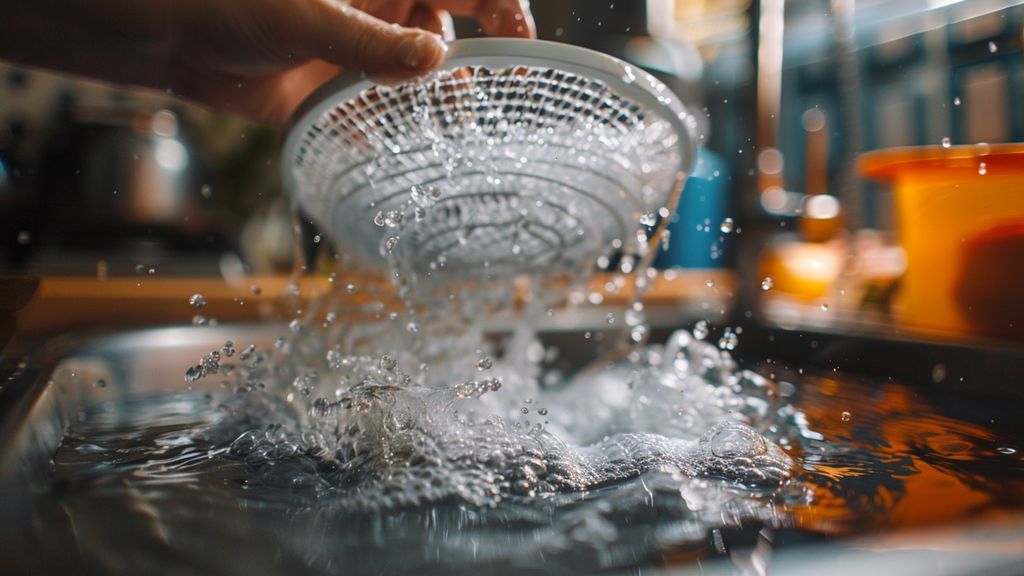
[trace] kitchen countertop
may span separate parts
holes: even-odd
[[[140,275],[108,278],[48,276],[18,280],[22,293],[36,284],[27,303],[3,296],[13,283],[10,279],[0,282],[0,298],[10,310],[16,309],[17,334],[32,337],[79,331],[191,323],[196,313],[221,322],[279,321],[293,318],[309,298],[327,293],[332,287],[325,277],[305,277],[298,282],[301,298],[285,297],[291,282],[289,276],[246,277],[234,280],[212,277],[166,277]],[[724,270],[676,270],[663,273],[654,280],[643,299],[653,327],[675,327],[700,317],[729,316],[735,288],[734,273]],[[591,281],[586,292],[600,294],[600,304],[586,303],[562,308],[553,317],[542,319],[545,329],[607,327],[605,317],[608,312],[625,307],[633,295],[630,281],[613,295],[603,288],[612,276],[601,273]],[[336,279],[338,285],[355,284],[378,294],[387,294],[388,288],[380,279],[372,280],[364,276]],[[369,303],[379,299],[361,289],[351,299],[355,305]],[[190,295],[202,293],[207,305],[199,310],[188,303]]]

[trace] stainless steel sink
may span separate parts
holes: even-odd
[[[190,391],[183,377],[185,368],[226,340],[268,348],[285,328],[277,325],[210,327],[170,327],[114,334],[55,338],[40,345],[13,340],[0,367],[0,505],[0,573],[109,573],[111,564],[93,564],[89,557],[87,532],[94,529],[62,517],[60,505],[49,510],[50,519],[65,529],[46,532],[47,543],[39,542],[40,505],[52,490],[52,460],[66,433],[84,409],[119,400]],[[926,574],[1019,573],[1024,559],[1024,517],[1018,512],[991,522],[975,519],[959,525],[864,537],[831,545],[815,539],[804,545],[788,545],[774,551],[754,541],[738,546],[723,558],[663,569],[676,573],[733,573],[737,568],[768,565],[767,573],[860,573],[856,567],[868,566],[878,574]],[[224,572],[281,573],[314,572],[302,556],[283,553],[277,542],[253,526],[239,527],[236,533],[226,534],[200,524],[194,538],[216,561],[203,565],[179,564],[177,573],[220,573]],[[785,343],[787,334],[750,329],[746,335],[752,360],[773,357],[781,363],[791,361],[827,367],[846,350],[849,354],[885,354],[891,345],[832,337],[813,354],[792,343]],[[595,339],[565,331],[543,335],[562,349],[562,362],[578,368],[596,353]],[[984,364],[985,350],[940,349],[950,367],[972,362],[981,369],[1007,362],[1007,356],[995,350]],[[192,393],[223,394],[214,378],[194,383]],[[912,373],[924,375],[934,349],[924,349]],[[1020,413],[1020,404],[1002,404],[999,417]],[[246,542],[244,558],[233,558],[233,547],[240,537]],[[141,548],[125,556],[132,558],[158,553]],[[344,571],[340,566],[327,564],[316,572]],[[1006,385],[988,387],[983,393],[1006,392]],[[905,364],[914,364],[914,354],[904,351]],[[881,363],[875,358],[863,366],[874,368]],[[931,395],[930,388],[919,386],[922,394]],[[129,572],[138,565],[125,560]],[[131,526],[122,527],[129,538]]]

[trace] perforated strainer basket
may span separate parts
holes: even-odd
[[[416,269],[498,273],[549,269],[554,266],[586,265],[603,254],[638,251],[645,237],[636,233],[672,209],[695,152],[694,123],[675,95],[654,77],[612,57],[571,45],[520,39],[475,39],[452,42],[443,69],[416,83],[381,87],[356,74],[343,74],[314,93],[297,112],[283,151],[285,185],[324,232],[332,235],[336,245],[366,267],[380,268],[396,257]]]

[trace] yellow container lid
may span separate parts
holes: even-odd
[[[939,146],[919,146],[890,148],[863,153],[858,159],[858,169],[862,175],[869,179],[886,181],[931,174],[941,173],[948,177],[950,170],[965,170],[978,175],[979,162],[984,162],[989,173],[1000,172],[1018,172],[1024,175],[1024,143],[990,144],[980,143],[975,145]]]

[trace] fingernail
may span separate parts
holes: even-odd
[[[396,58],[399,66],[407,69],[416,70],[431,68],[439,63],[447,49],[447,45],[439,37],[429,34],[419,34],[415,36],[405,39],[399,46],[396,52]]]

